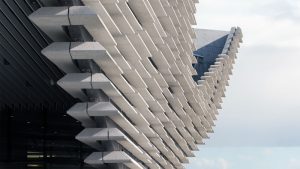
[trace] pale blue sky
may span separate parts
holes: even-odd
[[[191,163],[188,168],[193,169],[300,169],[300,148],[272,147],[273,148],[257,147],[250,147],[238,148],[234,147],[228,148],[211,148],[202,148],[202,150],[198,157],[191,160]]]
[[[210,135],[210,139],[205,141],[206,145],[200,147],[200,152],[196,152],[197,156],[188,167],[188,169],[275,169],[300,169],[300,147],[300,123],[300,64],[300,0],[219,0],[215,1],[209,0],[198,0],[201,2],[197,6],[197,27],[210,29],[229,30],[231,26],[239,26],[243,29],[244,37],[244,42],[238,56],[226,95],[224,100],[223,107],[216,123],[215,133]],[[266,150],[272,152],[272,155],[265,156],[261,153]],[[235,154],[240,154],[248,158],[240,158]]]

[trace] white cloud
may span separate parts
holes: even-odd
[[[300,11],[299,13],[300,6],[300,2],[295,0],[273,0],[271,1],[265,1],[261,7],[259,9],[261,10],[257,12],[262,15],[266,15],[272,17],[272,18],[277,20],[280,19],[285,19],[295,21],[299,21],[300,17]]]
[[[219,159],[220,166],[221,168],[219,169],[229,169],[229,162],[227,160],[223,159]]]
[[[229,165],[230,166],[228,161],[223,158],[215,159],[207,159],[203,158],[201,159],[195,158],[191,160],[191,163],[190,168],[205,169],[229,169]]]
[[[292,158],[290,160],[289,158],[288,165],[288,169],[300,169],[300,159]]]
[[[266,156],[270,156],[274,153],[273,152],[271,148],[265,148],[264,150],[263,148],[262,154]]]
[[[254,45],[264,45],[262,44],[272,45],[275,47],[287,46],[288,47],[292,45],[299,47],[299,38],[295,36],[300,28],[299,22],[291,22],[293,16],[297,14],[284,16],[289,19],[281,19],[277,16],[272,16],[268,13],[278,14],[278,11],[291,11],[290,7],[283,7],[286,6],[293,6],[294,11],[300,11],[300,7],[295,7],[297,3],[280,2],[276,2],[281,0],[277,0],[273,1],[263,0],[264,1],[258,0],[245,1],[237,0],[220,0],[217,4],[213,1],[201,0],[198,9],[198,14],[196,15],[198,27],[229,30],[230,26],[235,26],[237,25],[242,27],[245,35],[244,39],[245,43],[243,46]],[[272,7],[273,3],[283,9],[280,10]]]

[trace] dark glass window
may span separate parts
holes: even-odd
[[[87,166],[83,163],[83,159],[92,152],[95,151],[77,141],[73,138],[82,130],[81,124],[64,113],[67,111],[61,106],[55,105],[47,106],[43,105],[39,106],[27,105],[15,105],[13,106],[2,106],[0,116],[0,168],[3,169],[69,169],[90,169],[91,167]]]

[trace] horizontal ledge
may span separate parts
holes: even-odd
[[[123,164],[127,166],[128,168],[133,169],[144,169],[144,167],[136,161],[126,153],[122,151],[113,151],[109,152],[95,152],[88,156],[84,161],[86,163],[90,165],[95,167],[99,167],[104,164]]]

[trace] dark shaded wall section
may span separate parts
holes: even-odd
[[[56,85],[56,81],[64,75],[60,70],[41,54],[41,50],[47,46],[51,41],[31,23],[27,16],[40,7],[38,1],[30,0],[1,0],[0,3],[0,78],[0,93],[1,91],[0,100],[0,106],[6,105],[10,106],[14,105],[23,104],[52,103],[56,103],[73,102],[72,98]]]
[[[82,129],[80,124],[62,112],[57,110],[65,109],[58,106],[55,110],[53,106],[39,105],[41,106],[28,107],[27,110],[16,107],[12,109],[8,107],[1,111],[0,118],[0,169],[29,169],[33,168],[46,169],[67,168],[78,169],[89,168],[83,162],[84,158],[89,155],[92,150],[88,147],[75,140],[74,137]]]
[[[56,85],[56,81],[65,75],[57,67],[41,54],[41,50],[50,44],[51,40],[31,23],[27,16],[37,9],[43,6],[43,1],[33,0],[1,0],[0,3],[0,169],[29,169],[33,168],[46,169],[90,169],[82,161],[92,150],[74,139],[75,135],[79,133],[82,129],[81,124],[65,114],[67,110],[77,101]],[[49,2],[62,3],[63,1],[57,0],[47,1]]]
[[[193,79],[196,81],[200,80],[204,73],[208,71],[210,65],[214,64],[215,61],[219,54],[221,54],[227,39],[228,35],[229,32],[221,31],[209,30],[201,29],[197,29],[195,30],[197,38],[196,40],[195,38],[195,45],[197,50],[193,52],[193,53],[197,60],[197,63],[192,66],[197,70],[197,75],[193,76]]]

